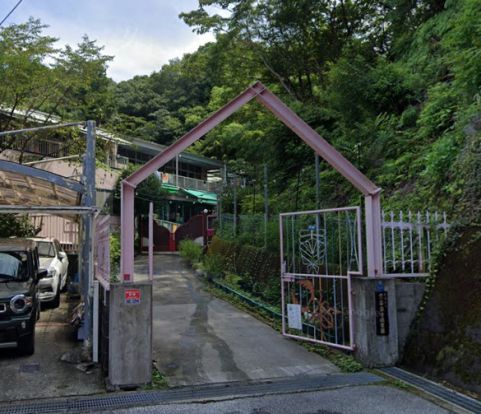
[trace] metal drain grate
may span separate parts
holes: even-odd
[[[381,377],[365,372],[360,373],[301,377],[295,377],[284,379],[252,383],[247,382],[241,383],[229,383],[179,388],[170,390],[158,391],[127,392],[100,396],[73,398],[62,400],[45,401],[0,405],[0,414],[48,414],[62,412],[82,412],[108,410],[144,405],[151,405],[193,400],[209,400],[231,396],[242,396],[305,391],[346,386],[365,385],[383,381]]]
[[[391,367],[389,368],[383,368],[379,370],[394,378],[401,380],[441,399],[477,414],[481,414],[481,402],[477,400],[452,390],[414,374],[396,367]]]

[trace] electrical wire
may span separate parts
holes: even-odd
[[[15,6],[12,9],[4,18],[0,23],[0,28],[3,24],[8,18],[22,2],[24,0],[19,0]]]

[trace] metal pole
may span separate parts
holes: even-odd
[[[237,189],[236,191],[237,183],[237,176],[235,176],[234,181],[233,195],[234,211],[233,210],[234,220],[233,222],[234,238],[237,234]]]
[[[98,363],[98,358],[99,336],[99,283],[96,279],[93,283],[94,294],[93,297],[94,302],[93,305],[93,347],[92,352],[93,354],[92,359],[94,363]]]
[[[20,134],[45,130],[62,128],[76,126],[82,126],[86,124],[83,122],[72,122],[74,123],[56,124],[45,126],[30,128],[21,129],[17,130],[7,131],[0,132],[0,137],[11,135],[15,135]],[[90,121],[93,122],[95,121]]]
[[[80,157],[77,153],[76,155],[65,156],[56,158],[51,158],[40,160],[23,163],[23,165],[35,165],[39,164],[52,162],[70,159],[76,159]]]
[[[153,282],[153,204],[151,201],[149,204],[149,208],[148,235],[148,256],[149,276],[149,280]]]
[[[314,208],[319,209],[320,207],[320,163],[319,156],[316,152],[315,157],[315,171],[316,177],[315,175],[316,195],[316,207]]]
[[[178,183],[179,169],[179,159],[178,161],[179,156],[177,155],[176,154],[175,161],[176,176],[175,183],[176,187],[178,187]]]
[[[267,233],[268,217],[269,213],[268,208],[268,173],[267,164],[264,164],[264,248],[268,247],[267,246]]]
[[[94,257],[93,252],[94,232],[94,214],[82,215],[83,242],[81,246],[81,258],[80,262],[81,270],[81,282],[83,298],[85,304],[84,317],[82,328],[82,332],[79,332],[88,345],[89,342],[92,337],[92,297],[91,286],[93,279],[93,269]],[[85,189],[82,198],[82,206],[87,207],[95,207],[96,203],[96,193],[95,180],[96,176],[95,163],[95,146],[96,134],[94,121],[89,120],[87,123],[87,145],[83,163],[83,174],[82,179]]]

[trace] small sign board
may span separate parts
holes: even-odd
[[[287,304],[288,322],[288,327],[292,329],[302,330],[301,306],[302,305],[296,304]]]
[[[384,291],[376,291],[375,294],[376,321],[376,334],[379,336],[389,336],[389,328],[388,305],[388,292]]]
[[[141,300],[141,293],[140,289],[130,288],[128,288],[124,290],[124,294],[125,304],[130,305],[135,305],[140,304]]]

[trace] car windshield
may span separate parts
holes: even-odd
[[[20,280],[25,279],[28,273],[27,260],[27,256],[26,252],[0,252],[0,279],[6,280],[15,279]]]
[[[52,242],[44,241],[38,241],[37,243],[39,256],[44,257],[55,257],[55,253],[54,246]]]

